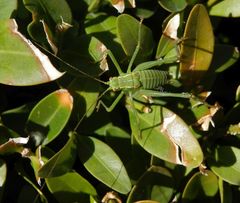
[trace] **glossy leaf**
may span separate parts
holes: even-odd
[[[151,106],[151,113],[138,113],[136,109],[128,105],[128,109],[129,115],[132,132],[135,137],[140,145],[147,151],[151,154],[161,159],[174,163],[183,165],[189,167],[198,167],[202,163],[203,159],[203,154],[200,146],[198,142],[185,122],[181,118],[171,111],[166,108],[158,106]]]
[[[73,133],[68,141],[60,151],[59,151],[52,157],[42,166],[38,172],[38,176],[44,178],[48,178],[63,175],[63,174],[68,172],[71,170],[76,158],[77,153],[75,133],[74,135]]]
[[[133,188],[131,192],[128,197],[127,203],[136,202],[142,202],[138,200],[154,200],[158,202],[164,203],[168,203],[171,199],[174,191],[174,180],[172,176],[168,170],[164,168],[154,166],[150,168],[149,168],[141,177]]]
[[[216,194],[217,194],[218,190],[218,180],[214,173],[213,173],[210,171],[206,171],[205,174],[200,173],[200,172],[194,174],[188,182],[183,192],[182,198],[182,202],[192,202],[198,200],[198,201],[207,202],[214,202],[213,199]]]
[[[82,136],[78,136],[78,154],[81,161],[89,172],[96,178],[111,188],[121,193],[126,194],[130,191],[131,187],[131,183],[125,168],[123,164],[119,158],[111,148],[107,145],[101,141],[97,139],[92,137]]]
[[[216,2],[210,9],[210,15],[224,17],[240,17],[240,1],[236,0],[223,0],[225,1]]]
[[[208,70],[212,60],[214,47],[214,39],[213,32],[210,20],[207,11],[203,5],[198,4],[193,7],[188,18],[183,38],[184,39],[181,44],[181,48],[180,67],[181,75],[184,83],[187,87],[191,87],[199,83],[201,79],[205,74]]]
[[[67,90],[61,89],[52,93],[44,98],[34,107],[29,116],[27,123],[27,130],[32,137],[39,143],[37,145],[42,143],[43,145],[47,144],[57,137],[62,130],[65,126],[70,116],[72,109],[73,105],[73,101],[72,97]]]
[[[46,183],[50,191],[55,197],[58,201],[59,203],[74,202],[86,202],[86,203],[90,202],[90,196],[92,196],[96,197],[97,193],[94,187],[85,179],[77,173],[75,172],[69,172],[61,176],[49,178],[46,179]]]
[[[159,4],[165,9],[170,12],[178,12],[184,9],[187,5],[187,1],[185,0],[158,0]]]
[[[17,9],[17,2],[18,4],[17,0],[7,1],[9,0],[0,0],[0,9],[1,7],[0,18],[1,20],[8,19],[10,18],[13,12],[13,11]]]
[[[234,147],[226,146],[222,146],[215,149],[214,156],[209,161],[210,167],[211,169],[214,173],[225,181],[231,184],[240,186],[240,149]]]
[[[153,49],[153,38],[151,30],[149,28],[142,24],[134,18],[129,15],[125,14],[123,14],[117,17],[117,35],[120,40],[122,46],[127,56],[132,56],[137,46],[139,39],[140,41],[140,49],[136,59],[137,62],[141,62],[145,61],[151,56]],[[138,35],[139,31],[139,26],[140,28],[140,40]]]
[[[0,42],[0,60],[1,64],[0,73],[0,83],[8,85],[21,86],[26,86],[39,84],[48,82],[52,81],[61,77],[63,73],[58,72],[55,68],[51,63],[47,56],[45,55],[28,40],[18,31],[18,27],[14,18],[9,20],[0,21]]]

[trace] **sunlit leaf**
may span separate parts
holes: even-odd
[[[30,114],[27,123],[27,130],[33,139],[37,142],[36,145],[42,144],[45,145],[47,144],[57,137],[62,130],[65,126],[70,116],[72,109],[73,105],[73,101],[72,97],[67,90],[61,89],[52,93],[46,97],[41,100],[33,109]]]
[[[213,172],[218,176],[222,178],[225,181],[231,184],[236,185],[240,185],[240,149],[239,149],[235,147],[226,146],[222,146],[215,149],[214,155],[215,156],[210,159],[209,160],[210,167]]]
[[[47,185],[50,191],[60,203],[73,202],[84,202],[88,203],[90,198],[90,196],[92,196],[96,197],[97,193],[94,187],[85,179],[77,173],[75,172],[69,172],[61,176],[56,177],[48,178],[46,180]]]
[[[89,172],[95,177],[108,186],[113,189],[121,193],[125,194],[129,192],[131,188],[131,183],[125,168],[123,164],[119,158],[111,148],[107,145],[101,141],[97,139],[92,137],[82,136],[78,136],[78,154],[81,161]]]
[[[0,9],[1,7],[0,18],[1,20],[8,19],[10,18],[14,10],[17,9],[17,5],[18,1],[16,0],[9,1],[7,0],[0,0]]]
[[[210,8],[210,15],[216,16],[229,17],[240,17],[240,1],[236,0],[225,0],[217,2],[211,7]]]
[[[140,145],[147,151],[153,155],[161,159],[174,163],[183,165],[189,167],[198,167],[202,163],[203,159],[203,154],[200,146],[198,142],[185,122],[177,115],[171,111],[165,108],[158,106],[151,106],[151,113],[138,113],[136,109],[129,105],[128,108],[129,115],[132,132],[135,137]]]
[[[8,85],[23,86],[34,85],[49,82],[58,78],[62,76],[62,73],[55,69],[46,55],[45,55],[28,40],[18,31],[18,27],[14,19],[0,21],[0,39],[1,43],[0,44],[0,83]]]
[[[213,32],[210,20],[207,11],[203,5],[197,4],[192,9],[187,21],[186,27],[184,33],[183,40],[181,44],[181,50],[180,67],[181,75],[184,83],[188,88],[199,83],[201,79],[207,71],[211,63],[213,55],[214,45],[214,39]]]

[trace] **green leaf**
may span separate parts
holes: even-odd
[[[43,145],[47,144],[57,137],[62,130],[65,126],[70,116],[72,109],[73,105],[73,101],[72,97],[67,90],[61,89],[52,93],[46,97],[41,100],[33,109],[30,114],[26,126],[27,130],[32,137],[38,142],[37,145],[42,143]]]
[[[210,158],[208,162],[212,171],[218,176],[228,183],[235,185],[240,185],[240,149],[234,147],[226,146],[221,146],[217,148],[216,147],[214,157]]]
[[[125,14],[123,14],[117,17],[117,34],[123,48],[127,56],[132,56],[137,46],[139,39],[140,41],[140,49],[136,59],[137,63],[145,61],[151,56],[153,50],[154,44],[153,39],[152,32],[149,28],[142,24],[134,18],[132,16]],[[139,27],[140,29],[140,40],[138,35],[139,31]]]
[[[210,15],[224,17],[240,17],[240,1],[236,0],[224,0],[216,3],[211,7],[210,8]]]
[[[182,198],[182,202],[184,202],[184,203],[196,201],[196,200],[202,202],[214,202],[213,199],[216,194],[217,194],[218,190],[218,180],[216,176],[210,171],[208,170],[203,174],[200,172],[195,173],[188,182],[183,192]]]
[[[1,191],[5,183],[7,174],[7,167],[6,162],[2,159],[0,159],[0,192],[1,190],[0,194],[2,191]]]
[[[50,159],[42,166],[38,172],[38,176],[44,178],[48,178],[62,175],[67,172],[71,170],[76,158],[77,153],[75,133],[74,135],[73,133],[68,141],[60,151],[59,151]]]
[[[14,19],[7,20],[0,20],[0,64],[0,83],[8,85],[21,86],[26,86],[39,84],[49,82],[54,80],[62,76],[62,73],[58,72],[47,57],[47,56],[40,52],[41,51],[37,48],[19,32],[17,31],[18,27]]]
[[[31,11],[34,16],[38,15],[39,19],[45,19],[41,17],[45,17],[45,18],[50,16],[52,20],[56,23],[61,23],[62,18],[66,23],[71,23],[72,19],[72,16],[70,8],[65,0],[58,0],[58,1],[57,5],[56,2],[53,0],[23,0],[25,7]],[[43,13],[40,12],[45,12]]]
[[[133,107],[129,105],[128,108],[129,115],[132,132],[135,137],[140,145],[147,151],[151,154],[161,159],[174,163],[183,165],[187,167],[198,167],[202,163],[203,159],[203,154],[200,146],[187,124],[178,116],[174,113],[166,108],[159,106],[151,106],[151,113],[140,113]]]
[[[72,20],[72,16],[70,8],[65,0],[59,0],[57,4],[54,0],[24,0],[23,2],[25,7],[32,13],[32,22],[28,26],[28,32],[31,37],[36,41],[40,43],[50,43],[51,46],[56,52],[57,48],[55,45],[56,42],[59,42],[62,33],[66,31],[67,29],[71,27]]]
[[[90,202],[90,196],[92,196],[96,197],[97,193],[94,187],[85,179],[77,173],[75,172],[69,172],[61,176],[49,178],[46,179],[46,183],[50,191],[55,197],[58,201],[59,203],[74,202],[82,202],[86,203]]]
[[[147,170],[141,177],[133,188],[131,192],[128,197],[127,203],[137,202],[137,200],[145,200],[143,199],[154,200],[163,203],[167,203],[171,200],[174,190],[174,180],[172,176],[168,170],[164,168],[155,166],[153,166]]]
[[[180,14],[176,14],[174,15],[170,15],[167,20],[169,20],[168,21],[164,29],[158,44],[156,55],[157,60],[158,59],[161,58],[165,56],[169,53],[173,51],[175,51],[176,59],[177,60],[179,56],[178,46],[178,38],[177,33],[180,23]]]
[[[11,16],[13,12],[13,11],[17,9],[17,5],[18,1],[16,0],[10,0],[12,1],[4,0],[0,0],[0,9],[1,7],[0,16],[0,20],[9,19]]]
[[[81,161],[89,172],[96,178],[111,188],[121,193],[126,194],[130,191],[131,187],[131,183],[125,168],[123,164],[119,158],[111,148],[107,145],[101,141],[97,139],[92,137],[82,136],[78,136],[78,154]]]
[[[194,86],[199,83],[201,79],[206,73],[211,63],[213,55],[214,45],[214,37],[212,28],[210,20],[207,11],[203,5],[197,4],[192,9],[187,21],[186,27],[184,32],[183,41],[181,44],[181,52],[180,69],[182,78],[184,83],[186,87],[190,87]]]
[[[178,12],[184,9],[187,5],[187,4],[186,0],[158,0],[158,3],[165,9],[170,12]]]
[[[235,100],[238,102],[240,102],[240,85],[238,85],[236,92]]]

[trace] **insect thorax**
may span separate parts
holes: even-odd
[[[110,78],[109,83],[109,85],[113,91],[118,91],[126,89],[135,89],[139,88],[148,89],[154,89],[159,87],[168,83],[168,72],[166,71],[152,70],[144,70],[140,71],[136,71],[131,73],[127,73],[119,76]]]

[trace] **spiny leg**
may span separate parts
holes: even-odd
[[[143,20],[141,19],[139,24],[138,33],[137,45],[133,54],[131,58],[127,69],[127,73],[130,73],[131,71],[131,69],[135,60],[140,49],[141,41],[141,28],[142,22]]]
[[[192,94],[188,93],[176,93],[166,92],[162,92],[154,90],[147,90],[141,89],[136,92],[134,96],[142,95],[154,97],[169,97],[184,98],[193,98],[194,96]]]

